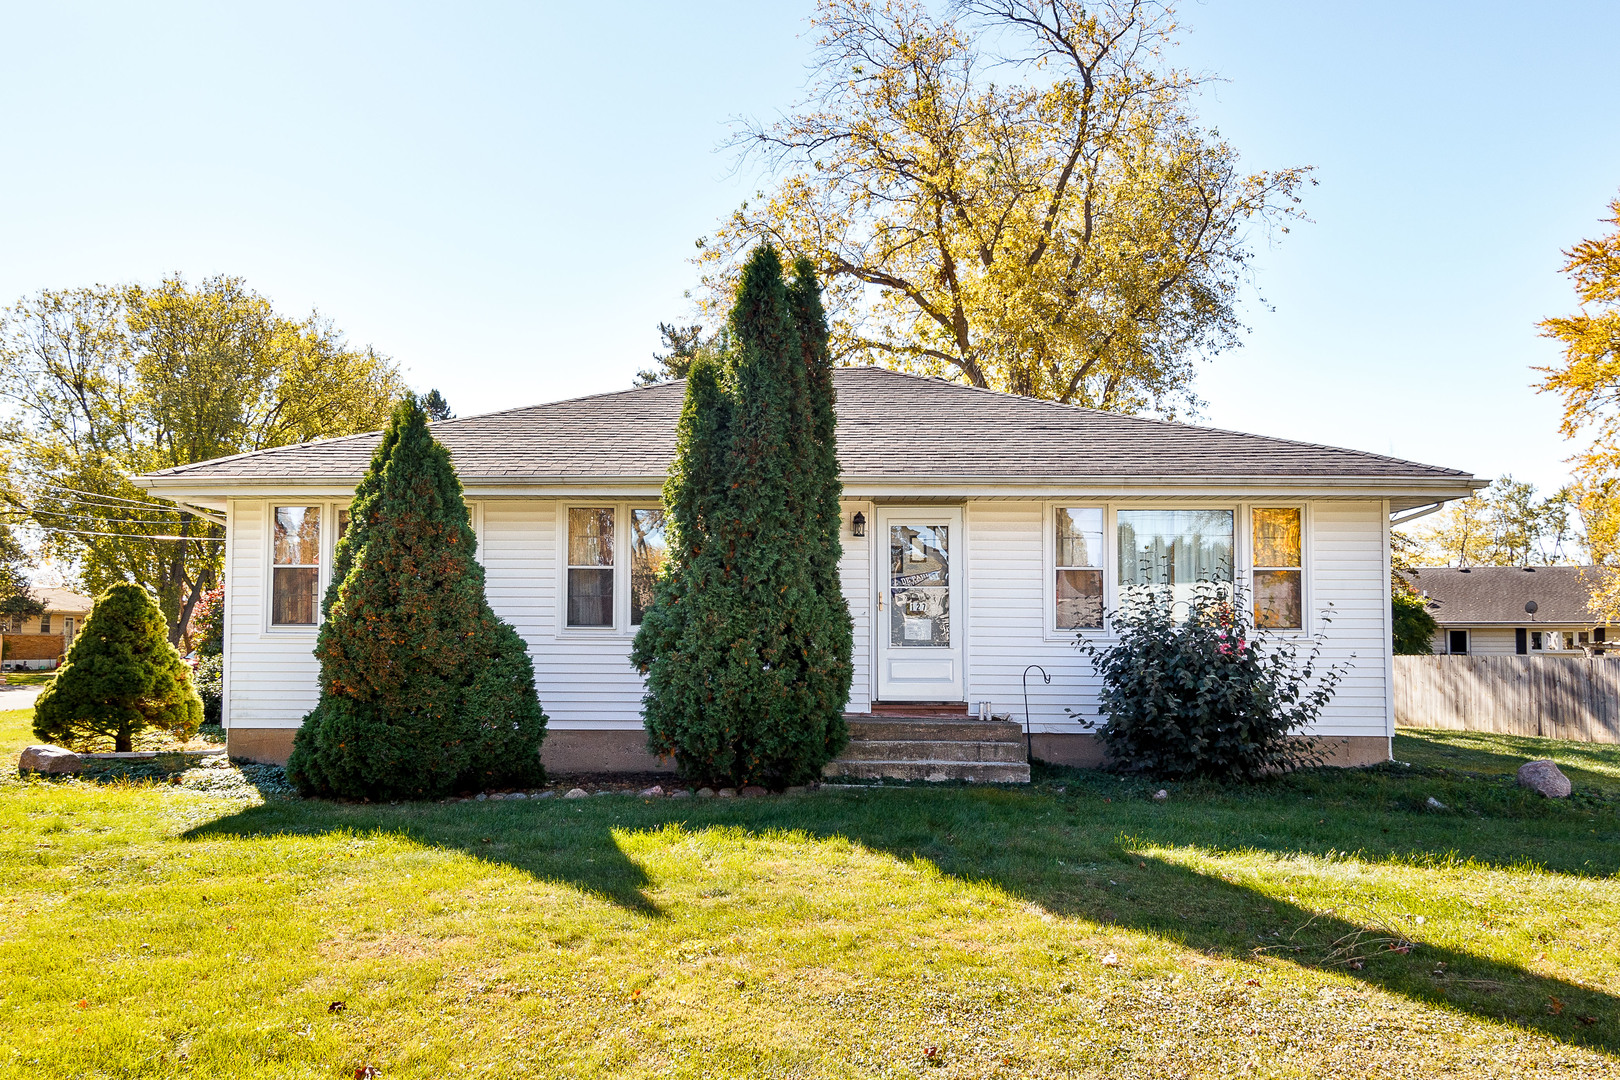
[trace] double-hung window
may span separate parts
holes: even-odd
[[[613,507],[575,507],[568,510],[567,564],[567,626],[572,627],[612,627],[614,623],[614,547],[615,513]]]
[[[1059,507],[1054,510],[1055,542],[1055,623],[1058,630],[1102,628],[1104,603],[1103,590],[1103,510],[1099,507]]]
[[[39,633],[48,635],[51,631],[52,619],[50,613],[45,613],[40,616],[40,624]]]
[[[314,626],[317,620],[321,535],[321,506],[275,506],[274,510],[271,624],[278,626]]]
[[[1254,508],[1252,512],[1254,617],[1257,627],[1276,629],[1298,629],[1303,628],[1302,510],[1296,508]]]

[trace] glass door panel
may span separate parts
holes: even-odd
[[[949,525],[920,525],[907,523],[890,525],[890,646],[902,648],[947,648],[951,646],[949,558]]]

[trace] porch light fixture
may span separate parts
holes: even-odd
[[[866,519],[863,512],[857,511],[853,516],[851,520],[852,536],[859,538],[866,536]]]

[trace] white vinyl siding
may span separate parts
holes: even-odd
[[[1054,633],[1050,625],[1051,547],[1047,540],[1052,499],[973,499],[964,508],[965,699],[972,705],[988,700],[995,711],[1023,720],[1022,672],[1037,663],[1053,676],[1049,686],[1034,672],[1028,681],[1031,718],[1035,731],[1080,732],[1080,724],[1063,713],[1066,706],[1096,717],[1096,681],[1088,661],[1073,647],[1073,633]],[[490,498],[477,505],[488,597],[496,614],[513,625],[530,646],[542,704],[557,729],[639,729],[643,679],[628,663],[632,633],[582,634],[562,630],[561,507],[581,500]],[[1374,501],[1311,503],[1305,517],[1307,624],[1324,604],[1333,603],[1327,656],[1334,661],[1357,655],[1322,723],[1322,734],[1384,736],[1389,719],[1385,662],[1388,649],[1383,505]],[[233,728],[296,728],[318,699],[314,630],[268,627],[268,507],[287,498],[230,501],[227,552],[227,720]],[[854,677],[849,709],[861,713],[872,707],[875,504],[852,500],[844,505],[842,583],[855,625]],[[868,536],[850,536],[849,520],[858,509],[867,516]],[[1238,506],[1238,537],[1247,530],[1245,508]],[[1506,650],[1512,650],[1512,631],[1506,630]]]

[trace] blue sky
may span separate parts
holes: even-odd
[[[805,80],[807,3],[625,4],[612,5],[214,4],[1,4],[0,304],[46,287],[236,272],[291,313],[318,306],[352,336],[398,358],[416,387],[438,386],[461,414],[624,387],[657,347],[656,322],[684,315],[694,242],[754,187],[715,148],[733,115],[771,116],[794,101]],[[1532,368],[1557,356],[1533,324],[1573,306],[1559,250],[1596,231],[1608,200],[1620,192],[1620,101],[1611,79],[1620,3],[1292,4],[1214,1],[1184,5],[1179,65],[1219,74],[1201,109],[1253,166],[1316,165],[1306,223],[1273,248],[1260,239],[1246,345],[1207,364],[1199,379],[1209,424],[1374,450],[1555,487],[1565,474],[1555,401],[1531,392]]]

